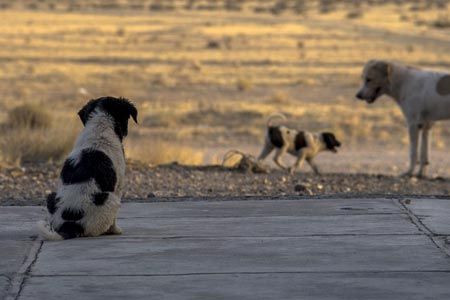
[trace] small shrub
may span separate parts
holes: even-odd
[[[25,104],[15,108],[9,112],[7,126],[11,128],[24,128],[31,129],[44,128],[48,128],[51,126],[52,120],[50,113],[41,107],[37,105],[33,104]]]
[[[210,42],[209,40],[206,46],[209,49],[220,49],[221,47],[220,42],[214,40],[210,40]]]
[[[240,91],[245,91],[249,90],[253,88],[253,85],[251,81],[247,79],[241,78],[239,78],[236,83],[237,89]]]
[[[125,28],[123,27],[118,27],[116,30],[116,36],[122,37],[125,36]]]
[[[40,128],[34,129],[21,128],[11,129],[5,128],[0,143],[0,157],[7,162],[19,164],[23,162],[37,162],[58,161],[64,158],[72,148],[77,133],[71,128],[63,126],[47,129]]]
[[[445,14],[441,15],[438,16],[438,17],[432,24],[433,27],[442,29],[449,28],[450,28],[450,19],[449,15]]]
[[[357,19],[362,17],[363,15],[362,11],[360,10],[352,10],[348,12],[346,16],[347,19]]]
[[[289,102],[289,97],[287,93],[280,91],[276,91],[271,97],[271,102],[280,104],[284,104],[288,102]]]

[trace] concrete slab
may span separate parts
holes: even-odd
[[[149,275],[175,274],[212,273],[261,272],[319,272],[396,271],[430,271],[443,270],[450,271],[450,259],[437,249],[426,236],[344,236],[320,236],[316,237],[286,238],[180,238],[157,239],[145,238],[107,238],[85,239],[45,243],[32,270],[34,275]]]
[[[0,275],[0,299],[4,299],[6,295],[7,289],[9,286],[9,278],[3,275]]]
[[[19,241],[9,240],[5,241],[0,239],[0,257],[1,255],[0,264],[0,275],[6,275],[10,277],[10,275],[18,271],[25,260],[27,256],[32,245],[32,241]]]
[[[413,199],[407,206],[421,221],[427,228],[435,234],[440,235],[450,235],[450,200],[442,199]]]
[[[174,237],[293,237],[319,235],[378,234],[384,234],[388,233],[393,235],[420,234],[416,226],[410,222],[409,217],[405,215],[355,215],[284,217],[249,217],[185,218],[143,218],[135,219],[129,218],[121,219],[117,222],[124,232],[124,236]]]
[[[378,300],[382,299],[397,300],[423,300],[427,299],[440,300],[450,299],[450,273],[409,273],[338,273],[328,274],[324,273],[256,274],[215,274],[172,276],[156,276],[144,277],[140,276],[102,277],[33,277],[29,279],[19,299],[24,300],[44,299],[49,300],[72,299],[107,299],[111,300],[134,299],[187,300],[210,299],[269,300],[277,299],[290,300],[336,300],[340,299],[353,300]]]
[[[45,217],[45,211],[36,207],[18,208],[0,206],[0,299],[4,297],[9,282],[4,275],[14,279],[13,299],[59,299],[65,296],[72,299],[322,299],[450,299],[450,258],[412,223],[405,210],[391,199],[315,199],[311,200],[279,200],[207,201],[124,204],[119,215],[119,224],[124,229],[125,235],[77,239],[59,242],[44,242],[34,262],[34,256],[26,260],[33,263],[30,272],[14,277],[25,261],[32,245],[29,237],[35,235],[35,222]],[[445,200],[413,200],[410,205],[411,210],[421,214],[421,218],[437,231],[445,229],[448,202],[433,202]]]
[[[36,236],[36,222],[44,218],[45,217],[44,210],[39,207],[0,207],[0,241],[11,240],[30,240]]]
[[[175,202],[170,203],[165,202],[147,203],[131,203],[123,205],[120,214],[120,218],[171,218],[190,217],[194,218],[201,217],[254,217],[263,216],[267,217],[274,216],[307,216],[330,215],[380,214],[393,214],[402,212],[392,199],[314,199],[310,200],[301,199],[297,200],[256,200],[234,201],[209,201]]]

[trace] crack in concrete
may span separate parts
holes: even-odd
[[[434,245],[448,257],[450,257],[450,249],[447,248],[445,240],[441,235],[434,234],[432,230],[431,230],[421,221],[419,217],[415,215],[413,211],[405,204],[405,200],[401,199],[397,199],[396,203],[398,204],[401,209],[405,211],[408,216],[413,224],[431,240]]]
[[[431,195],[409,194],[379,194],[375,193],[371,194],[351,193],[331,193],[333,194],[319,195],[300,195],[278,196],[267,196],[263,195],[259,196],[191,196],[166,197],[124,199],[123,203],[157,203],[180,202],[218,202],[241,201],[270,201],[274,200],[281,201],[290,201],[313,200],[323,199],[328,200],[339,198],[339,199],[358,200],[383,200],[387,201],[400,199],[398,197],[414,199],[424,198],[436,200],[449,200],[450,197],[445,195]]]
[[[93,275],[89,274],[42,274],[34,275],[31,277],[38,278],[71,277],[152,277],[191,276],[214,275],[253,275],[276,274],[400,274],[405,273],[410,274],[433,273],[439,273],[441,274],[446,273],[450,274],[450,270],[402,270],[380,271],[374,270],[376,271],[277,271],[269,272],[271,271],[255,272],[209,272],[187,273],[178,273],[156,274],[97,274]]]
[[[285,215],[263,216],[246,216],[240,215],[216,216],[212,215],[198,216],[183,216],[182,219],[197,219],[195,220],[202,219],[229,219],[252,218],[273,218],[271,217],[280,218],[290,218],[313,217],[328,217],[351,216],[370,216],[387,215],[385,216],[393,215],[391,216],[400,215],[404,215],[404,212],[367,212],[365,213],[333,213],[321,215],[305,215],[301,216],[291,215]],[[118,220],[129,220],[144,219],[160,220],[173,219],[173,216],[155,216],[141,217],[119,217]],[[348,210],[342,210],[345,211],[350,211]]]
[[[17,300],[21,293],[25,284],[25,281],[32,267],[35,263],[38,257],[38,255],[42,247],[43,242],[37,239],[36,239],[33,244],[28,254],[19,270],[15,275],[11,281],[8,289],[7,290],[7,295],[5,300]]]

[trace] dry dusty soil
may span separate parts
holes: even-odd
[[[176,164],[171,164],[152,168],[138,163],[128,163],[127,182],[124,201],[137,201],[141,202],[162,201],[188,201],[194,198],[205,198],[212,197],[225,200],[245,196],[257,196],[263,199],[269,197],[278,199],[297,197],[319,197],[336,194],[346,197],[361,196],[365,197],[378,196],[430,195],[444,197],[450,193],[450,179],[439,176],[433,175],[426,179],[408,178],[402,178],[396,175],[392,175],[353,173],[328,173],[318,176],[309,172],[301,172],[291,176],[279,170],[271,169],[269,173],[249,173],[218,166],[187,167]],[[20,168],[2,169],[0,173],[0,205],[44,205],[46,194],[54,190],[56,186],[60,166],[53,164],[30,164]],[[346,166],[334,169],[338,170]]]

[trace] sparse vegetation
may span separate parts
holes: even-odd
[[[242,78],[238,78],[236,82],[236,86],[239,91],[247,91],[251,89],[252,89],[253,85],[252,81],[248,79]]]
[[[372,148],[380,143],[397,146],[406,144],[406,132],[401,114],[392,102],[382,100],[371,106],[352,100],[359,83],[362,64],[373,57],[400,61],[426,68],[446,68],[450,65],[448,23],[449,8],[436,3],[418,6],[411,12],[411,1],[308,1],[304,0],[204,1],[185,0],[163,1],[148,0],[142,1],[43,1],[39,0],[13,1],[0,0],[0,23],[2,30],[0,34],[2,64],[0,68],[0,123],[2,127],[2,156],[11,159],[57,159],[59,154],[22,155],[18,136],[25,136],[26,144],[53,143],[43,132],[55,138],[66,135],[54,118],[76,117],[76,112],[88,99],[107,94],[126,97],[136,102],[140,109],[141,126],[132,128],[132,146],[162,142],[164,150],[181,146],[198,162],[197,149],[203,152],[205,162],[211,162],[216,152],[224,148],[259,147],[266,117],[272,112],[284,110],[299,127],[310,130],[330,129],[345,137],[345,145]],[[433,143],[442,150],[450,143],[450,132],[445,124],[436,124]],[[176,160],[186,162],[191,159],[178,159],[173,154],[171,159],[150,159],[154,162]],[[62,144],[71,146],[74,136],[70,134]],[[116,10],[127,17],[121,18],[111,12]],[[32,117],[21,117],[27,110],[32,112]],[[62,153],[66,150],[49,150],[48,153]],[[51,110],[51,119],[44,110],[43,106]],[[17,116],[7,112],[17,107]],[[30,137],[19,128],[29,128]],[[12,141],[9,147],[5,147],[5,139]],[[147,157],[145,153],[135,157]]]
[[[442,29],[449,28],[450,28],[450,18],[449,14],[440,14],[437,18],[432,24],[434,27]]]
[[[58,161],[64,158],[71,150],[74,142],[75,134],[69,129],[54,128],[50,129],[25,129],[14,129],[3,132],[2,138],[0,142],[0,158],[5,161],[10,163],[19,164],[27,162],[39,162]]]
[[[271,98],[271,102],[282,105],[283,104],[287,104],[285,103],[289,102],[289,97],[286,92],[280,91],[278,91],[274,93]]]
[[[28,103],[17,107],[11,110],[8,115],[8,121],[6,125],[8,128],[15,129],[45,129],[49,128],[52,124],[52,119],[49,111],[36,104],[32,104]]]
[[[176,163],[187,165],[200,165],[204,163],[204,157],[202,151],[188,146],[179,145],[162,141],[154,141],[142,141],[136,142],[130,141],[127,145],[127,149],[126,153],[128,158],[142,162],[153,166],[165,164]]]
[[[363,14],[362,10],[356,9],[354,10],[352,10],[347,13],[346,17],[349,19],[355,19],[360,18],[364,15]]]

